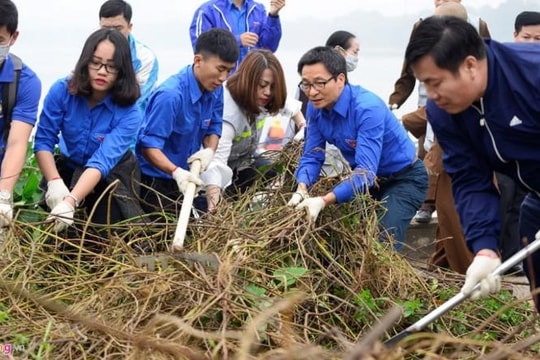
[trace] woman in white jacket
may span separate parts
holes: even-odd
[[[224,102],[222,134],[214,157],[208,168],[201,176],[205,184],[209,211],[213,211],[221,197],[223,188],[231,187],[227,190],[234,194],[243,193],[254,183],[260,173],[260,165],[268,165],[269,161],[262,155],[265,151],[282,147],[280,141],[286,140],[287,127],[295,125],[299,130],[305,126],[305,120],[300,110],[301,102],[292,99],[288,101],[284,73],[278,58],[270,51],[261,49],[250,52],[241,63],[236,73],[231,76],[224,85]],[[294,125],[289,120],[294,120]],[[279,129],[281,124],[286,124]],[[278,129],[271,127],[275,125]]]

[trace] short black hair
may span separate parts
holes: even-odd
[[[0,0],[0,27],[5,26],[8,32],[12,35],[17,30],[18,26],[18,11],[15,4],[10,0]]]
[[[339,46],[345,50],[347,50],[351,45],[351,40],[357,37],[353,34],[347,31],[342,30],[338,30],[331,34],[329,38],[327,40],[325,45],[330,47],[334,47]]]
[[[516,17],[514,26],[515,28],[515,32],[518,33],[522,30],[523,26],[538,25],[540,25],[540,12],[530,11],[524,11],[519,14]]]
[[[202,33],[197,39],[195,50],[195,54],[201,54],[203,57],[216,56],[225,62],[234,63],[238,60],[239,54],[239,49],[235,38],[231,31],[219,28],[214,28]]]
[[[297,68],[298,74],[302,75],[302,70],[305,65],[313,65],[318,63],[322,63],[332,76],[336,77],[340,74],[344,74],[346,83],[348,83],[346,62],[344,57],[334,48],[326,46],[318,46],[307,51],[299,60]]]
[[[421,21],[412,34],[407,47],[405,55],[405,60],[409,65],[413,65],[426,55],[430,55],[437,67],[448,70],[454,74],[458,72],[460,66],[467,56],[473,56],[480,60],[486,57],[485,45],[477,30],[470,24],[466,21],[456,17],[448,16],[432,16]]]
[[[140,96],[140,88],[132,64],[130,47],[127,38],[117,31],[112,29],[102,28],[92,33],[86,41],[72,76],[69,82],[69,90],[72,95],[90,96],[93,90],[90,81],[88,65],[92,59],[97,46],[103,41],[108,40],[115,46],[114,56],[113,58],[115,67],[119,70],[114,84],[110,91],[113,102],[121,106],[129,106],[134,104]]]
[[[121,15],[125,18],[128,23],[131,23],[132,15],[132,8],[129,3],[123,0],[107,0],[101,7],[99,13],[99,19],[104,18],[108,18],[115,17]]]

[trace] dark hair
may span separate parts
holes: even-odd
[[[235,37],[230,31],[219,28],[213,28],[205,32],[204,32],[198,37],[195,48],[195,54],[201,54],[204,58],[215,56],[226,62],[234,63],[238,60],[239,54],[239,49]]]
[[[522,30],[523,26],[538,25],[540,25],[540,12],[530,11],[524,11],[519,14],[516,17],[514,26],[515,28],[515,32],[518,33]]]
[[[130,50],[128,41],[119,31],[104,28],[96,31],[89,36],[85,43],[72,77],[69,82],[69,89],[71,94],[75,95],[90,96],[93,90],[90,82],[89,75],[88,65],[92,58],[98,45],[105,40],[109,40],[115,47],[113,60],[114,64],[118,70],[117,78],[113,86],[110,91],[113,102],[121,106],[126,106],[133,105],[140,96],[140,90],[132,63]]]
[[[0,27],[6,26],[7,31],[12,35],[17,29],[18,25],[18,12],[15,4],[10,0],[0,0]]]
[[[405,59],[408,64],[412,65],[426,55],[430,55],[433,59],[437,67],[448,70],[454,74],[458,72],[460,66],[467,56],[473,56],[478,59],[484,59],[486,56],[485,44],[475,28],[466,21],[456,17],[448,16],[431,16],[420,22],[412,34],[407,47],[405,55]]]
[[[327,40],[325,45],[333,48],[334,47],[339,46],[345,50],[349,49],[351,45],[351,40],[357,37],[353,34],[347,31],[342,30],[338,30],[331,34],[329,38]]]
[[[344,74],[346,83],[348,82],[346,64],[345,58],[335,49],[327,46],[318,46],[307,51],[301,58],[298,63],[297,70],[300,76],[305,65],[313,65],[318,63],[322,63],[332,76],[336,77],[340,74]]]
[[[131,21],[132,15],[132,9],[129,3],[125,1],[121,0],[108,0],[104,3],[103,3],[99,11],[99,19],[104,18],[108,18],[115,17],[121,15],[125,18],[128,23],[132,22]]]
[[[237,71],[227,81],[227,87],[230,92],[232,97],[239,107],[246,112],[250,120],[254,120],[257,115],[261,112],[257,102],[257,91],[263,72],[267,69],[272,70],[274,82],[272,89],[273,89],[273,95],[271,100],[265,108],[270,114],[275,114],[286,105],[287,92],[285,78],[282,66],[277,58],[271,51],[264,49],[260,49],[251,52],[243,59]]]

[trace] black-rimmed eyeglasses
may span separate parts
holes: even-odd
[[[300,82],[298,85],[299,88],[306,93],[308,93],[312,87],[314,89],[317,91],[320,91],[324,89],[327,83],[336,78],[337,77],[333,76],[332,77],[324,81],[317,81],[313,83],[304,82]]]
[[[105,71],[110,74],[116,74],[120,71],[119,70],[114,64],[101,63],[101,62],[94,59],[92,59],[88,64],[88,68],[94,70],[98,71],[103,67],[105,67]]]

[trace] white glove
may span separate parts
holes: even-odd
[[[184,195],[189,183],[194,183],[198,189],[203,186],[203,181],[199,177],[195,176],[188,171],[187,171],[179,167],[172,173],[172,176],[177,183],[179,189]]]
[[[312,220],[312,222],[316,220],[321,210],[325,208],[325,203],[322,197],[312,197],[314,198],[310,198],[306,199],[299,204],[297,205],[295,209],[298,210],[305,208],[308,210],[308,213]]]
[[[293,138],[293,141],[299,142],[303,140],[304,140],[305,132],[305,126],[301,127],[303,128],[300,128]]]
[[[52,180],[47,183],[47,191],[45,197],[46,203],[50,209],[55,208],[70,192],[63,180],[64,179],[59,178],[59,179]]]
[[[390,104],[389,107],[390,110],[392,111],[397,109],[398,107],[398,105],[396,104]]]
[[[292,196],[287,205],[288,206],[294,207],[301,203],[301,202],[309,197],[307,191],[305,190],[297,189],[297,190]]]
[[[4,203],[0,203],[0,227],[6,227],[10,225],[11,225],[13,216],[13,206],[12,204]]]
[[[502,263],[499,257],[496,258],[484,255],[476,255],[473,261],[466,272],[466,279],[461,291],[465,295],[472,293],[471,298],[473,300],[486,296],[490,293],[497,293],[500,289],[500,275],[493,275],[493,271]],[[473,288],[480,282],[480,287],[477,291],[472,292]]]
[[[74,211],[75,211],[74,207],[66,201],[62,201],[54,207],[51,211],[46,221],[49,222],[55,221],[55,231],[59,232],[59,231],[63,230],[69,226],[73,224]]]
[[[187,161],[189,165],[190,164],[196,160],[200,160],[201,164],[201,172],[205,171],[212,160],[214,156],[214,152],[212,149],[208,148],[204,148],[204,149],[198,151],[189,157]]]

